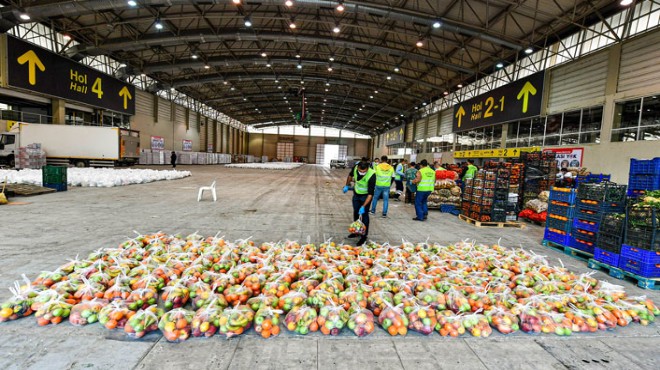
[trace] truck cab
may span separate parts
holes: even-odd
[[[18,134],[11,132],[4,132],[0,134],[0,162],[5,164],[12,168],[14,167],[15,163],[15,153],[18,148]]]

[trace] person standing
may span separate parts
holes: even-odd
[[[176,164],[177,156],[174,150],[173,152],[172,150],[171,155],[171,159],[170,157],[171,164],[174,169],[176,168]]]
[[[478,169],[477,168],[474,164],[474,160],[472,159],[468,159],[468,164],[463,176],[463,180],[474,178]]]
[[[369,161],[361,161],[356,167],[352,169],[347,178],[345,186],[343,188],[344,193],[348,192],[351,182],[354,182],[354,194],[352,199],[353,213],[353,220],[357,221],[361,215],[365,227],[365,234],[361,236],[356,245],[359,246],[364,245],[367,239],[369,230],[369,213],[365,210],[370,206],[376,187],[376,180],[375,171],[371,169]],[[359,235],[350,233],[349,238],[354,238]]]
[[[416,217],[412,220],[419,221],[423,221],[427,219],[428,213],[427,199],[434,189],[435,181],[435,171],[431,168],[429,168],[427,160],[423,159],[420,163],[420,169],[416,175],[416,179],[412,181],[417,185],[417,191],[415,195],[415,203]]]
[[[380,163],[378,158],[374,158],[374,160],[371,166],[373,170],[374,169],[375,171],[375,169]]]
[[[371,214],[375,214],[377,203],[381,196],[383,197],[383,208],[382,217],[386,219],[388,210],[389,196],[391,186],[392,176],[394,172],[394,168],[387,163],[388,157],[384,155],[381,158],[380,164],[375,168],[376,181],[374,194],[370,212]]]
[[[405,172],[406,188],[405,203],[413,204],[414,200],[414,196],[417,188],[413,181],[416,177],[418,171],[416,167],[416,162],[411,162]]]
[[[403,182],[404,184],[405,176],[406,161],[407,160],[403,159],[396,165],[394,178],[397,197],[395,199],[399,202],[402,194],[403,196],[404,187]]]

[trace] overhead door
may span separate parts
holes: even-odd
[[[143,115],[149,117],[153,117],[153,110],[154,106],[153,105],[154,100],[153,95],[141,90],[136,89],[136,114]]]
[[[428,117],[427,130],[426,137],[428,138],[438,136],[438,129],[439,113],[435,113]]]
[[[427,117],[422,119],[418,120],[415,123],[415,130],[414,139],[416,140],[420,140],[424,139],[426,132]]]
[[[568,64],[551,70],[549,77],[549,92],[547,113],[551,114],[568,110],[574,108],[596,105],[605,101],[605,89],[606,85],[609,53],[605,50]]]
[[[452,133],[453,124],[453,108],[450,108],[440,113],[440,123],[439,136],[450,134]]]
[[[411,122],[406,125],[406,135],[405,142],[407,142],[408,143],[413,141],[414,131],[414,122]]]
[[[278,142],[277,145],[277,158],[282,161],[287,162],[291,162],[293,157],[294,146],[294,142]]]
[[[655,31],[640,37],[629,41],[623,44],[618,85],[618,92],[626,92],[631,90],[654,86],[656,86],[660,80],[660,46],[660,31]]]

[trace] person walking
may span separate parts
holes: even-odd
[[[431,168],[429,168],[427,160],[423,159],[420,163],[420,169],[416,175],[416,179],[412,181],[417,185],[417,191],[415,195],[415,203],[416,217],[412,220],[419,221],[423,221],[427,219],[428,213],[427,199],[434,189],[435,181],[435,171]]]
[[[382,194],[383,200],[383,208],[382,217],[386,219],[388,210],[389,196],[391,186],[392,176],[394,172],[394,168],[387,162],[388,157],[384,155],[381,158],[380,164],[375,169],[376,180],[375,191],[371,205],[370,213],[375,214],[378,201]]]
[[[171,164],[174,169],[176,168],[176,164],[177,156],[174,150],[173,152],[172,150],[171,155],[171,159],[170,157]]]
[[[411,162],[405,172],[406,188],[405,203],[412,204],[414,203],[414,197],[417,187],[412,181],[416,178],[416,175],[418,171],[416,167],[416,162]]]
[[[396,165],[395,169],[395,173],[394,177],[396,193],[397,195],[395,199],[400,202],[401,195],[403,195],[404,187],[405,173],[406,165],[406,161],[407,160],[403,159]]]
[[[365,227],[365,234],[361,236],[356,245],[359,246],[364,245],[367,239],[369,230],[369,213],[365,210],[370,206],[376,187],[376,180],[375,171],[371,169],[369,161],[361,161],[356,167],[352,169],[347,178],[345,186],[343,188],[344,193],[349,191],[351,182],[354,182],[354,194],[352,199],[353,213],[353,220],[357,221],[361,215]],[[354,238],[360,236],[356,234],[350,234],[348,238]]]

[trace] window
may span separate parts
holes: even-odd
[[[653,140],[660,140],[660,105],[657,95],[625,102],[617,103],[615,109],[615,113],[611,140],[619,142],[626,141]]]
[[[561,133],[561,145],[573,145],[578,143],[579,137],[581,114],[581,110],[564,113],[563,117]]]
[[[531,129],[530,146],[543,146],[543,142],[545,129],[545,118],[537,117],[532,119],[531,123],[532,125]]]
[[[519,125],[518,134],[517,147],[525,147],[529,146],[531,129],[531,120],[526,120],[524,121],[520,121]]]
[[[9,145],[14,144],[15,142],[15,135],[3,135],[1,136],[0,137],[0,144]]]
[[[593,108],[589,108],[583,109],[582,115],[582,119],[580,132],[580,143],[600,143],[600,133],[602,121],[603,113],[603,107],[595,107]]]

